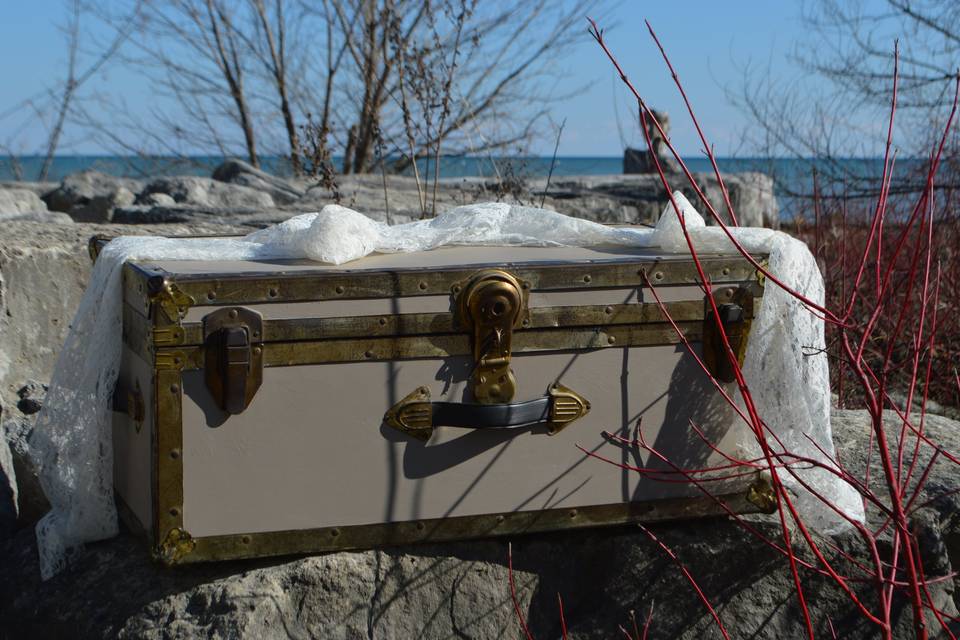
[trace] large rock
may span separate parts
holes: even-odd
[[[666,138],[669,137],[670,124],[669,115],[665,111],[652,110],[653,118],[648,118],[647,135],[649,142],[649,148],[643,149],[626,148],[624,152],[623,169],[623,174],[659,174],[658,167],[665,173],[677,174],[681,172],[680,166],[670,151],[666,143]],[[654,122],[653,117],[660,125],[659,129]],[[643,124],[642,118],[639,124],[642,128]]]
[[[498,201],[529,206],[541,206],[572,216],[604,223],[633,224],[655,224],[669,199],[658,175],[636,174],[631,175],[579,176],[553,176],[548,187],[546,178],[503,180],[475,177],[442,179],[439,184],[436,207],[438,212],[473,202]],[[389,204],[389,221],[396,223],[419,218],[422,212],[415,178],[404,176],[386,176],[387,190],[385,195],[382,175],[367,174],[337,177],[337,193],[320,185],[310,186],[295,206],[300,211],[318,210],[334,202],[359,210],[376,219],[386,220]],[[738,173],[723,177],[741,225],[779,227],[779,213],[772,180],[762,174]],[[694,176],[708,199],[725,221],[729,221],[721,189],[714,175],[703,173]],[[682,191],[712,224],[711,219],[695,192],[683,177],[671,180],[671,187]],[[428,212],[433,208],[432,180],[426,186]]]
[[[160,177],[146,185],[140,194],[141,201],[150,194],[161,193],[168,195],[177,203],[202,207],[221,208],[246,208],[271,209],[276,206],[270,194],[248,187],[196,176]]]
[[[545,177],[527,181],[533,203],[539,204],[540,198],[546,191],[545,204],[562,213],[606,223],[628,223],[655,224],[660,214],[670,201],[659,175],[638,174],[617,176],[553,176],[548,188]],[[779,229],[779,212],[771,178],[761,174],[739,173],[725,176],[724,182],[741,226],[768,226]],[[693,175],[707,199],[726,222],[730,222],[722,191],[714,175],[705,173]],[[709,225],[714,222],[694,189],[684,177],[671,180],[671,188],[682,192],[706,218]]]
[[[17,525],[19,511],[18,506],[18,490],[17,479],[11,450],[5,438],[0,437],[0,543],[13,533]],[[3,410],[0,406],[0,422],[3,418]]]
[[[522,637],[510,595],[506,540],[487,540],[291,558],[269,559],[164,568],[150,561],[142,542],[127,534],[87,547],[67,572],[41,584],[33,535],[21,530],[0,554],[1,565],[11,569],[0,573],[0,635],[11,637],[88,637],[185,638],[190,637],[455,638]],[[570,639],[616,638],[620,624],[628,628],[632,611],[642,624],[651,611],[650,638],[696,639],[720,637],[712,619],[682,573],[657,544],[633,526],[513,537],[514,575],[520,611],[535,638],[557,638],[562,636],[556,596],[561,595]],[[766,639],[803,637],[802,619],[786,559],[731,521],[719,518],[656,525],[649,528],[682,562],[716,609],[732,638]],[[847,597],[828,578],[803,570],[802,576],[817,637],[875,638],[878,630],[857,614]],[[948,576],[956,562],[950,557],[948,507],[937,505],[917,512],[914,521],[928,578]],[[863,412],[836,412],[835,417],[845,464],[863,472],[870,425]],[[842,555],[864,553],[855,533],[817,539],[829,559],[842,572],[857,572]],[[928,434],[948,446],[955,445],[960,424],[936,417],[928,420]],[[911,637],[910,606],[899,596],[893,601],[894,637]],[[929,592],[936,604],[954,616],[951,580],[934,581]],[[755,517],[752,526],[765,535],[778,541],[780,528],[768,517]],[[850,582],[868,607],[877,607],[873,584]],[[950,465],[936,465],[931,482],[958,483]],[[597,462],[597,473],[616,471]],[[797,549],[801,557],[812,561],[810,553]],[[938,627],[927,621],[933,636]]]
[[[120,235],[155,234],[162,235],[235,233],[244,231],[235,227],[194,224],[184,225],[143,226],[78,224],[65,225],[5,222],[0,238],[0,400],[8,407],[14,407],[22,399],[16,394],[27,380],[48,381],[57,355],[90,274],[91,264],[86,242],[95,234]]]
[[[47,212],[47,206],[34,191],[26,189],[16,188],[0,188],[0,216],[7,214],[22,214],[40,212]]]
[[[41,486],[37,468],[31,456],[30,441],[36,419],[36,415],[28,416],[11,409],[0,424],[0,447],[7,446],[9,450],[17,488],[17,526],[25,526],[33,524],[49,510],[49,504]]]
[[[220,181],[249,187],[270,194],[277,204],[290,204],[302,197],[304,192],[289,182],[283,179],[265,172],[245,162],[235,159],[229,159],[217,167],[212,174],[213,179]]]
[[[142,182],[134,179],[117,177],[90,170],[69,175],[64,179],[59,187],[46,195],[44,199],[51,210],[65,212],[84,222],[109,222],[113,207],[133,203],[132,195],[138,193],[142,187]]]
[[[71,217],[78,222],[108,222],[112,221],[116,208],[132,205],[136,198],[135,194],[125,187],[121,186],[114,191],[107,194],[95,196],[85,203],[74,205],[70,211]]]

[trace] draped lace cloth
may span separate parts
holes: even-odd
[[[582,246],[615,245],[635,247],[659,247],[668,252],[689,252],[675,211],[668,205],[655,228],[615,228],[545,210],[497,203],[484,203],[455,208],[432,219],[388,227],[348,208],[332,205],[239,238],[175,239],[121,236],[103,248],[58,359],[43,409],[31,438],[31,449],[51,509],[36,526],[43,579],[60,572],[83,543],[113,537],[118,530],[112,483],[111,399],[121,360],[122,306],[121,271],[128,260],[240,260],[302,258],[340,265],[376,252],[423,251],[447,245]],[[768,282],[758,317],[754,318],[743,370],[760,414],[787,450],[824,462],[834,450],[830,428],[830,395],[823,322],[778,287]],[[731,232],[750,253],[769,253],[769,269],[789,287],[818,302],[823,302],[823,281],[812,256],[803,243],[775,230],[738,227]],[[854,489],[821,469],[799,470],[803,480],[850,517],[863,521],[863,504]],[[735,254],[736,249],[719,227],[707,227],[699,214],[679,192],[675,194],[697,251]],[[796,492],[798,508],[808,524],[826,533],[844,527],[844,521],[782,472],[786,485]]]

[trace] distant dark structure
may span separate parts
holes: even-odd
[[[681,169],[667,147],[665,139],[652,121],[650,120],[648,130],[652,152],[645,149],[626,148],[624,152],[623,169],[623,174],[649,174],[657,172],[656,166],[653,160],[653,154],[655,154],[663,171],[667,173],[679,173]],[[664,134],[669,136],[669,115],[664,111],[650,110],[660,124]]]

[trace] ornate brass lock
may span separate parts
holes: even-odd
[[[524,289],[517,278],[503,270],[488,270],[479,273],[466,284],[458,300],[460,322],[473,333],[474,370],[472,376],[474,398],[477,403],[488,404],[510,402],[516,390],[516,380],[510,367],[512,334],[515,327],[520,326],[526,314],[526,301]]]

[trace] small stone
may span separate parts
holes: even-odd
[[[173,197],[165,193],[157,192],[151,193],[145,195],[138,200],[140,204],[156,206],[174,206],[176,202]]]
[[[48,389],[48,386],[34,380],[30,380],[17,392],[20,399],[17,405],[18,409],[25,415],[31,415],[39,412]]]

